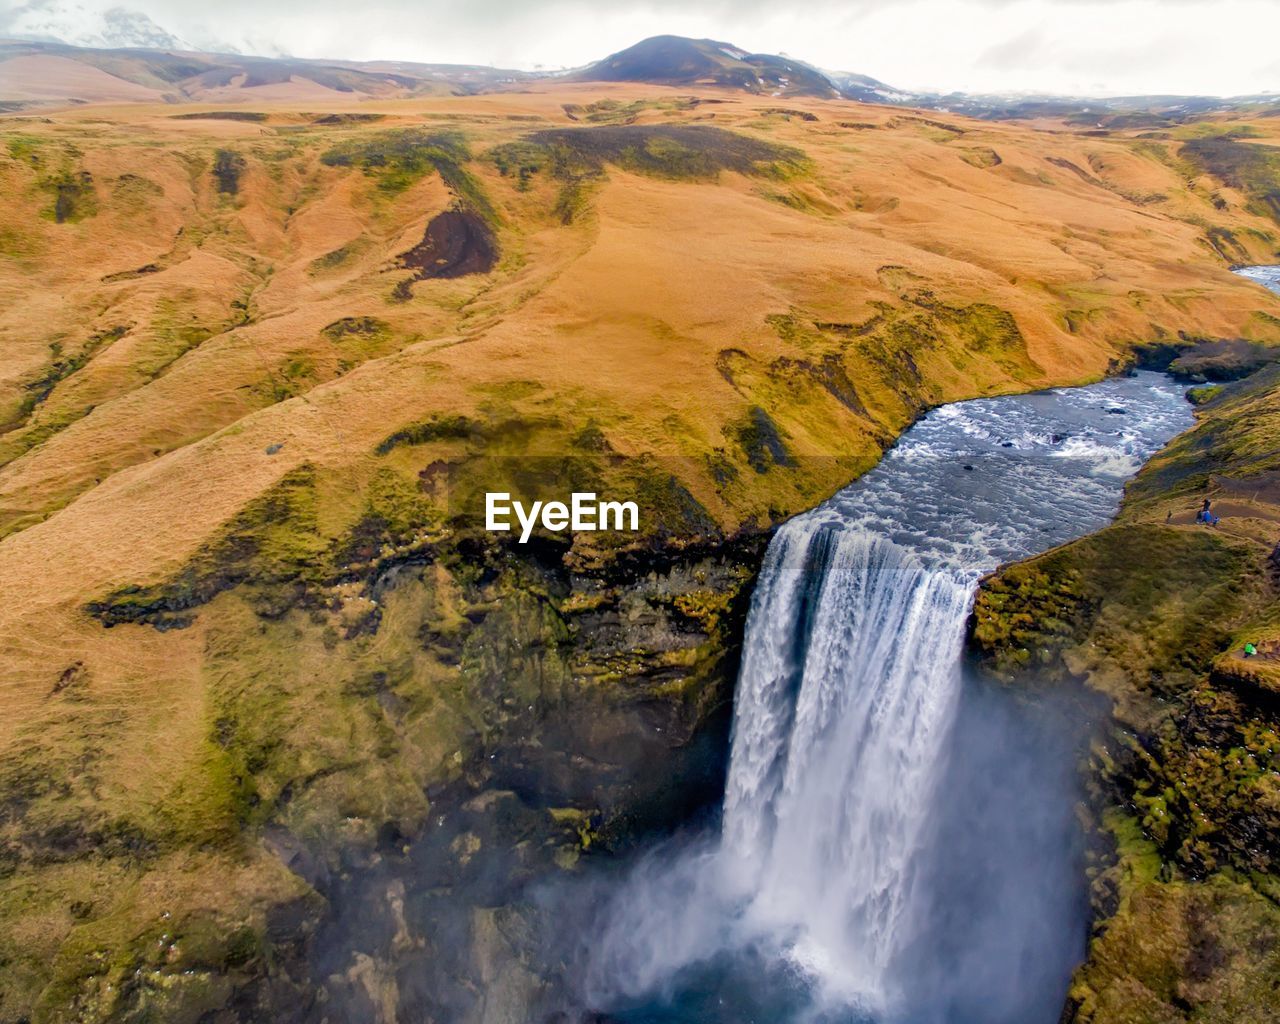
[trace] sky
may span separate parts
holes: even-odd
[[[384,59],[483,64],[528,70],[580,66],[651,35],[667,33],[723,40],[754,52],[783,53],[827,69],[863,73],[904,89],[979,92],[1037,92],[1088,96],[1161,93],[1233,95],[1280,90],[1280,0],[803,0],[639,0],[630,4],[597,0],[307,0],[60,0],[0,1],[0,34],[47,34],[88,45],[96,42],[115,21],[103,16],[121,6],[148,16],[162,29],[195,48],[233,47],[244,53],[367,60]]]

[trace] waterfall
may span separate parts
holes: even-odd
[[[791,937],[792,953],[800,963],[844,995],[875,1005],[883,994],[883,973],[899,947],[911,888],[913,859],[928,815],[944,735],[957,703],[959,657],[973,580],[960,570],[857,526],[849,530],[818,518],[794,521],[780,530],[764,565],[751,612],[736,707],[731,761],[725,800],[722,849],[752,896],[745,916],[754,926]]]
[[[1033,768],[1030,753],[1000,764],[976,791],[1003,826],[940,849],[938,823],[956,824],[939,810],[964,804],[966,777],[947,777],[961,734],[963,629],[981,574],[1103,526],[1115,512],[1126,477],[1192,417],[1178,387],[1164,377],[1143,374],[1087,387],[943,406],[916,424],[875,469],[818,508],[783,525],[772,539],[752,597],[735,699],[729,767],[719,831],[678,838],[640,857],[601,908],[582,979],[586,1005],[637,1009],[636,1021],[737,1021],[1047,1020],[1061,1005],[1076,939],[1055,937],[1052,915],[1069,928],[1062,901],[1063,843],[1045,845],[1026,807],[994,787],[1008,786],[1007,769]],[[946,892],[953,879],[975,879],[973,891]],[[956,1000],[968,1000],[969,1017],[952,1016]],[[1007,749],[1004,739],[983,735],[981,743]],[[988,987],[975,994],[966,978]],[[1025,962],[1046,964],[1028,975]]]

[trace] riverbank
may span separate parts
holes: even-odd
[[[1275,653],[1280,646],[1280,567],[1273,556],[1280,538],[1280,367],[1272,366],[1218,390],[1197,408],[1198,425],[1152,459],[1130,486],[1117,523],[1082,540],[997,572],[980,589],[972,622],[972,644],[986,672],[1033,698],[1083,687],[1096,724],[1091,745],[1079,755],[1090,798],[1083,810],[1092,839],[1089,869],[1094,926],[1087,959],[1075,975],[1064,1019],[1082,1024],[1118,1021],[1272,1021],[1280,1019],[1280,1000],[1273,982],[1280,972],[1280,720]],[[1213,528],[1194,522],[1205,498],[1221,518]],[[1242,656],[1247,641],[1264,653],[1252,659]]]
[[[877,467],[817,508],[785,523],[771,540],[747,625],[722,823],[700,838],[662,846],[603,897],[603,908],[583,943],[589,1008],[649,1022],[842,1019],[881,1021],[930,1019],[945,1010],[953,1020],[1017,1024],[1054,1015],[1079,952],[1068,791],[1046,751],[1058,740],[1027,748],[1007,706],[970,700],[961,667],[964,626],[977,578],[1003,560],[1037,551],[1106,524],[1119,503],[1124,479],[1192,418],[1181,388],[1166,376],[1141,372],[1090,386],[950,404],[933,410],[911,427]],[[1001,751],[1007,770],[1037,790],[1040,811],[990,785],[990,759],[978,751]],[[973,791],[986,794],[985,807],[966,801]],[[953,812],[963,805],[973,817],[961,823]]]

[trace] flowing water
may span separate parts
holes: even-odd
[[[603,907],[585,973],[588,1002],[632,1021],[942,1021],[1053,1020],[1084,935],[1067,920],[1077,866],[1065,863],[1066,811],[1035,833],[1043,801],[1032,735],[1004,707],[966,702],[962,665],[965,625],[979,577],[1003,563],[1028,556],[1102,527],[1115,515],[1125,481],[1169,438],[1192,423],[1181,388],[1162,374],[1143,373],[1086,387],[955,404],[937,409],[911,428],[875,469],[813,511],[785,523],[770,545],[753,598],[735,704],[731,758],[719,834],[682,839],[646,857]],[[1039,990],[1005,1000],[987,989],[1022,984]]]
[[[1275,292],[1280,293],[1280,266],[1272,265],[1262,265],[1237,268],[1236,272],[1243,276],[1255,281]]]

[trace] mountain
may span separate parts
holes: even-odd
[[[862,74],[821,69],[791,57],[751,53],[724,41],[664,35],[652,37],[570,74],[569,81],[633,82],[677,86],[714,86],[762,95],[840,98],[866,103],[953,112],[984,119],[1063,118],[1085,124],[1123,120],[1126,127],[1141,126],[1132,115],[1146,116],[1148,126],[1156,127],[1203,114],[1258,106],[1280,108],[1280,94],[1228,97],[1151,95],[1105,98],[1012,94],[1006,95],[922,92],[903,89]]]
[[[986,94],[918,92],[898,88],[861,74],[830,70],[822,72],[844,98],[868,103],[944,111],[988,120],[1054,118],[1108,127],[1156,127],[1215,112],[1224,112],[1254,107],[1280,107],[1280,94],[1263,94],[1225,98],[1204,96],[1148,95],[1098,98],[1029,94]]]
[[[869,76],[854,73],[837,71],[823,72],[843,98],[865,102],[892,105],[927,105],[925,94],[914,93],[896,88]]]
[[[725,42],[664,35],[649,38],[586,67],[567,77],[577,81],[637,82],[678,86],[707,85],[744,90],[751,93],[778,96],[815,96],[829,98],[839,94],[835,84],[821,71],[800,61],[777,55],[752,54]]]
[[[1025,94],[908,93],[896,92],[865,101],[950,112],[987,120],[1004,120],[1048,118],[1102,128],[1164,127],[1205,115],[1260,108],[1264,114],[1269,109],[1280,109],[1280,94],[1262,94],[1233,97],[1150,95],[1099,98]],[[846,98],[864,99],[852,91],[841,89]]]
[[[415,64],[408,62],[354,62],[200,53],[152,47],[85,48],[41,40],[0,41],[0,101],[10,108],[34,103],[122,101],[210,102],[312,100],[328,96],[336,99],[369,98],[390,99],[442,93],[462,94],[496,90],[537,77],[525,73],[476,66]]]
[[[4,32],[11,37],[64,43],[75,46],[101,48],[194,49],[191,45],[162,27],[143,12],[117,7],[102,12],[52,0],[36,0],[15,9],[4,24]]]
[[[217,53],[199,52],[142,13],[118,7],[97,15],[55,0],[38,0],[17,9],[0,27],[13,41],[0,42],[0,101],[12,109],[16,104],[164,99],[169,102],[316,99],[330,93],[385,99],[445,93],[463,94],[509,90],[539,81],[641,83],[686,89],[710,87],[772,97],[810,97],[957,113],[988,120],[1052,118],[1091,128],[1165,127],[1207,113],[1249,109],[1280,110],[1280,95],[1261,95],[1230,98],[1169,96],[1097,98],[920,92],[902,89],[862,74],[825,70],[789,56],[750,53],[725,41],[657,35],[569,73],[524,72],[483,66],[240,55],[231,46],[219,46]],[[72,62],[96,69],[97,75],[73,67]],[[31,58],[61,57],[32,64]]]

